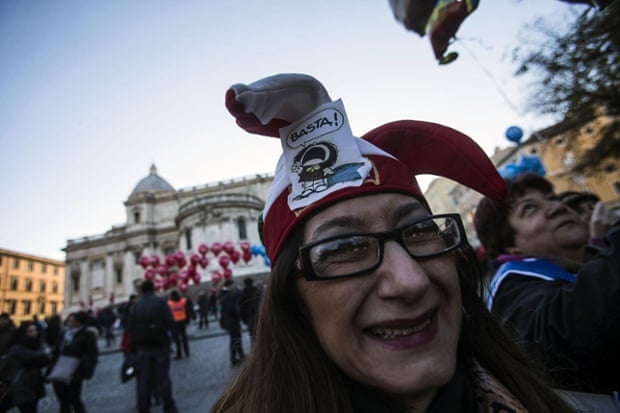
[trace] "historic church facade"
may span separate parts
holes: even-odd
[[[207,258],[208,264],[196,266],[200,279],[189,283],[189,294],[210,287],[213,274],[227,268],[232,271],[232,277],[264,277],[269,273],[268,259],[257,247],[261,245],[257,225],[273,176],[259,175],[177,190],[158,174],[154,164],[148,176],[139,181],[125,202],[126,224],[111,227],[106,233],[69,240],[64,250],[66,254],[66,263],[64,307],[66,312],[84,308],[101,308],[112,303],[124,303],[145,277],[145,266],[140,257],[159,257],[163,263],[167,255],[183,253],[187,258],[197,254],[199,247],[225,244],[238,250],[242,247],[252,246],[252,252],[222,268],[221,260],[212,252],[201,255]]]

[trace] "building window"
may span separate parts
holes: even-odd
[[[116,283],[118,284],[122,284],[123,280],[122,267],[116,267],[115,269],[115,273]]]
[[[28,261],[28,271],[31,272],[34,270],[34,262],[32,261]]]
[[[41,266],[41,271],[42,273],[46,273],[47,269],[47,265],[46,263],[42,263]]]
[[[40,299],[38,302],[38,313],[42,315],[44,315],[45,314],[46,304],[44,299]]]
[[[18,287],[18,278],[13,276],[10,280],[10,287],[9,287],[11,291],[17,291]]]
[[[24,300],[22,301],[23,307],[23,315],[30,315],[31,311],[31,301],[29,300]]]
[[[247,237],[247,231],[246,222],[244,218],[241,217],[237,219],[237,223],[239,239],[243,240],[248,238]]]
[[[39,290],[39,292],[44,293],[46,289],[46,282],[44,281],[40,281]]]
[[[18,269],[19,267],[19,260],[18,258],[14,258],[13,263],[13,269]]]
[[[140,223],[140,212],[138,211],[134,211],[134,223],[136,224]]]
[[[78,275],[74,275],[72,278],[72,291],[75,292],[79,292],[80,288],[80,276]]]
[[[32,291],[32,280],[30,279],[26,279],[25,282],[25,291],[29,291],[28,292]]]
[[[57,282],[53,282],[52,285],[52,293],[56,294],[57,292],[58,294],[58,284]]]
[[[50,303],[51,313],[52,315],[57,314],[57,303],[53,301],[51,302]]]
[[[54,275],[58,275],[58,266],[54,266],[54,270],[53,273]]]
[[[188,251],[191,250],[192,246],[191,236],[192,234],[191,228],[186,228],[185,233],[186,244],[186,248]]]
[[[14,315],[16,314],[16,300],[7,300],[8,307],[7,311],[8,309],[9,314]]]

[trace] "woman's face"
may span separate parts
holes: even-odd
[[[528,189],[522,195],[515,198],[508,217],[509,224],[515,233],[514,241],[516,252],[524,255],[550,259],[565,258],[580,260],[583,253],[583,249],[588,240],[588,225],[582,221],[578,213],[558,201],[549,199],[545,194],[535,189]]]
[[[71,315],[67,317],[66,323],[68,328],[74,328],[79,327],[80,324],[78,322],[75,317],[76,316]]]
[[[436,389],[449,381],[455,369],[456,354],[461,322],[461,303],[460,288],[454,258],[449,254],[423,260],[414,260],[396,241],[390,240],[385,243],[383,260],[380,266],[373,271],[349,278],[324,281],[310,281],[300,278],[297,285],[300,296],[320,342],[328,355],[349,377],[360,383],[398,400],[403,406],[432,398]],[[384,231],[403,226],[430,215],[421,203],[412,197],[400,194],[380,194],[360,197],[338,203],[316,214],[305,224],[304,243],[338,235]]]

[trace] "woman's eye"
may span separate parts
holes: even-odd
[[[364,237],[349,237],[351,238],[340,239],[327,242],[323,244],[319,244],[315,249],[315,261],[334,261],[355,259],[355,258],[366,254],[371,248],[369,240]]]

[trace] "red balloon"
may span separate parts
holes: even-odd
[[[230,241],[224,242],[223,249],[226,253],[231,254],[234,250],[234,244]]]
[[[189,276],[189,271],[186,269],[180,271],[179,276],[181,280],[183,282],[187,280]]]
[[[193,277],[197,272],[196,267],[192,265],[191,265],[187,268],[188,276],[189,277]]]
[[[141,256],[139,259],[139,264],[145,269],[150,265],[150,261],[149,257],[145,256]]]
[[[197,265],[201,258],[198,254],[192,254],[190,257],[190,263],[196,265]]]
[[[182,257],[178,257],[177,255],[176,260],[178,267],[183,268],[187,263],[187,261],[184,256]]]
[[[211,280],[214,284],[216,284],[220,282],[222,278],[222,276],[221,272],[216,270],[212,273]]]
[[[158,290],[164,289],[165,288],[166,280],[161,279],[157,279],[153,281],[155,289]]]
[[[209,263],[209,259],[205,256],[201,258],[199,262],[200,267],[204,269],[205,268],[207,267]]]
[[[201,275],[199,273],[195,273],[194,275],[193,273],[192,280],[193,280],[195,284],[199,284],[201,281]]]
[[[168,270],[167,266],[162,264],[159,264],[155,269],[156,273],[162,276],[166,275]]]
[[[227,268],[231,261],[231,258],[227,255],[221,255],[218,261],[221,267],[223,268]]]
[[[144,277],[146,280],[150,280],[153,281],[156,277],[156,271],[151,268],[149,268],[145,270]]]
[[[239,251],[235,250],[234,249],[230,255],[230,258],[234,264],[237,264],[241,258],[241,254]]]
[[[178,284],[178,289],[179,289],[181,293],[186,293],[188,290],[188,284],[181,282],[182,283]]]
[[[245,249],[242,255],[243,260],[247,263],[248,262],[252,259],[252,255],[251,251]]]
[[[175,254],[169,253],[171,254],[166,255],[165,260],[165,264],[169,267],[171,267],[175,265],[176,261]]]
[[[180,279],[180,277],[178,273],[174,272],[168,276],[168,281],[174,285],[176,285]]]
[[[250,251],[251,245],[248,241],[243,241],[240,246],[243,252],[244,251]]]
[[[155,255],[152,255],[150,258],[150,263],[153,267],[157,267],[160,263],[160,259],[159,256]]]
[[[207,254],[209,250],[209,248],[206,244],[202,243],[204,244],[200,244],[198,248],[198,252],[203,256]]]
[[[225,268],[223,272],[223,275],[224,279],[231,279],[233,275],[233,271],[229,268]]]
[[[221,252],[223,247],[222,247],[221,243],[217,242],[214,242],[211,246],[211,253],[212,251],[215,256],[218,256],[220,252]]]

